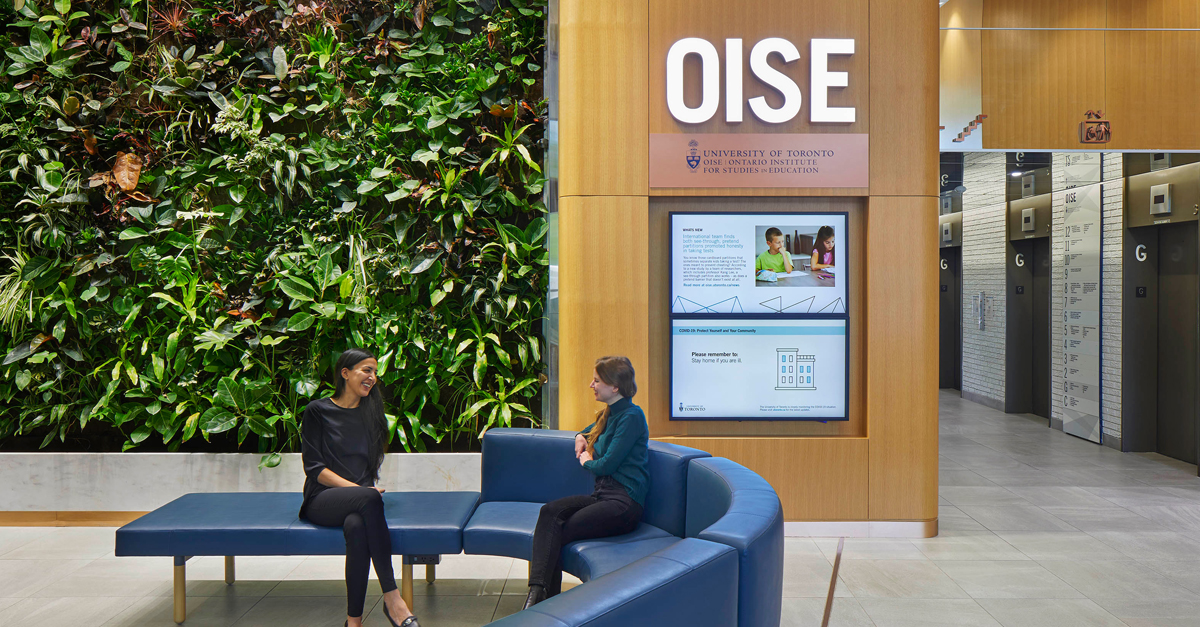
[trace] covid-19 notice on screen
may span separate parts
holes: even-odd
[[[845,320],[765,320],[691,319],[672,321],[672,417],[678,419],[707,420],[780,420],[795,419],[838,420],[847,418],[847,326]]]

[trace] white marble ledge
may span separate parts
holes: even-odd
[[[145,511],[152,510],[186,493],[209,492],[302,491],[304,479],[300,454],[285,454],[279,467],[258,469],[260,455],[235,453],[0,453],[0,511]],[[478,491],[480,487],[481,457],[479,453],[402,453],[386,455],[381,472],[380,486],[394,490],[421,491]]]

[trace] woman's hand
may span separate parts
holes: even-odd
[[[591,454],[585,450],[578,456],[581,466],[587,462],[592,460]]]
[[[374,486],[374,487],[381,495],[386,492],[386,489],[378,486]]]
[[[575,454],[578,459],[582,453],[586,451],[587,447],[587,442],[585,437],[581,434],[577,434],[575,441]]]

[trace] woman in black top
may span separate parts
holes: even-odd
[[[348,604],[346,627],[361,627],[370,564],[372,561],[383,593],[385,615],[394,627],[420,627],[398,591],[392,568],[392,545],[384,514],[382,494],[385,490],[376,486],[388,439],[381,395],[376,383],[377,361],[370,353],[357,349],[350,349],[340,355],[335,367],[335,395],[308,403],[302,421],[302,456],[306,478],[300,516],[318,525],[343,528],[347,548],[346,575]]]

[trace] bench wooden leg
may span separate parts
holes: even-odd
[[[427,584],[433,584],[436,579],[435,564],[426,564],[426,578]]]
[[[177,557],[175,559],[173,583],[174,599],[174,607],[173,618],[175,623],[182,624],[186,618],[186,567],[185,558]]]
[[[225,583],[228,585],[232,585],[235,581],[235,556],[225,556]]]
[[[403,599],[410,611],[413,609],[413,564],[402,564],[402,575],[401,594]]]

